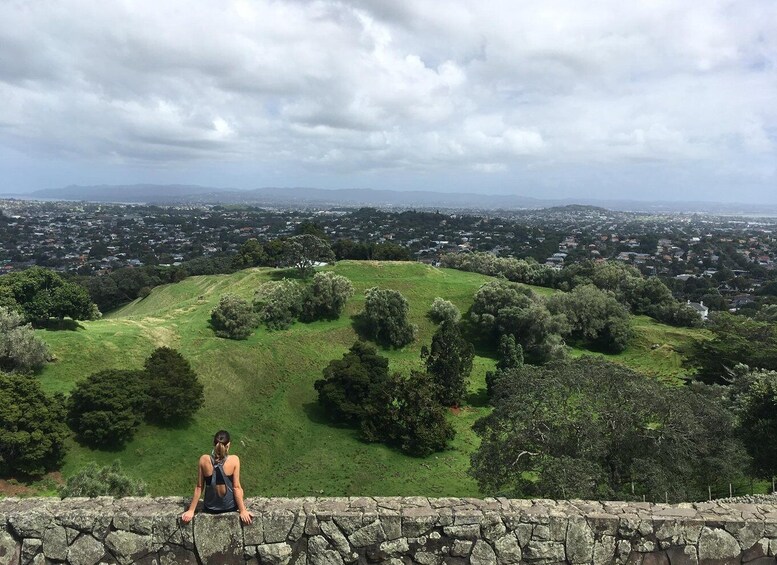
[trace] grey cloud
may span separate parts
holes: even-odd
[[[571,187],[575,173],[593,162],[628,168],[639,162],[664,163],[679,184],[698,171],[697,182],[708,182],[723,161],[729,168],[720,175],[733,182],[737,173],[762,184],[777,182],[774,169],[762,164],[777,159],[777,5],[769,1],[713,1],[688,5],[670,1],[622,3],[615,0],[591,4],[568,0],[535,2],[410,0],[310,1],[99,2],[95,0],[42,1],[31,3],[0,2],[0,148],[20,150],[33,159],[63,158],[137,167],[209,162],[311,172],[320,178],[345,179],[376,171],[406,170],[442,178],[453,170],[495,179],[511,175],[539,184],[543,174]]]

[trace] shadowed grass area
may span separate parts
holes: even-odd
[[[47,392],[69,392],[77,381],[96,371],[111,368],[140,368],[154,347],[165,345],[179,349],[191,362],[205,386],[206,403],[186,429],[168,429],[144,425],[121,453],[94,451],[72,442],[62,472],[67,477],[92,460],[104,465],[118,458],[127,472],[148,482],[150,494],[189,494],[194,484],[197,457],[210,449],[212,434],[220,428],[229,429],[233,438],[233,452],[243,459],[242,480],[248,496],[357,495],[390,495],[467,496],[480,494],[474,481],[467,475],[469,456],[479,443],[471,428],[475,420],[488,412],[485,395],[485,373],[495,365],[483,350],[476,356],[470,387],[470,405],[449,416],[458,433],[449,450],[423,459],[411,458],[382,445],[363,443],[354,430],[332,425],[319,410],[313,384],[329,361],[341,357],[356,338],[351,317],[362,310],[365,289],[375,286],[399,290],[409,300],[411,320],[419,326],[419,339],[403,349],[382,351],[390,359],[390,370],[405,373],[412,368],[421,368],[420,347],[430,342],[435,326],[425,316],[435,296],[442,296],[466,313],[479,286],[493,279],[477,274],[430,267],[419,263],[343,261],[330,268],[352,280],[356,291],[339,320],[294,325],[288,330],[271,332],[261,327],[245,342],[216,338],[207,322],[221,295],[230,292],[250,300],[257,286],[280,275],[276,269],[251,269],[228,275],[192,277],[176,284],[155,288],[150,295],[71,331],[39,331],[39,335],[47,342],[58,361],[46,367],[40,378]],[[653,342],[664,342],[676,348],[704,333],[669,328],[638,317],[634,343],[615,359],[639,369],[655,369]],[[674,351],[661,366],[666,375],[677,375],[680,358]],[[538,288],[544,295],[553,291]]]

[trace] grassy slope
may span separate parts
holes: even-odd
[[[77,331],[40,332],[59,360],[44,370],[41,379],[47,391],[69,391],[76,381],[101,368],[137,368],[156,345],[174,346],[190,359],[205,386],[206,404],[188,428],[167,430],[145,425],[122,452],[91,451],[73,442],[62,473],[67,477],[90,460],[106,463],[119,458],[130,473],[147,481],[152,494],[188,494],[193,484],[196,458],[210,447],[209,441],[216,429],[227,428],[233,435],[233,451],[243,459],[243,482],[249,496],[323,495],[478,495],[476,484],[467,476],[468,459],[478,440],[471,430],[472,423],[489,410],[482,404],[485,372],[494,365],[492,358],[476,356],[471,385],[471,406],[450,417],[458,432],[451,449],[426,459],[411,458],[383,446],[360,442],[353,430],[331,426],[318,409],[313,384],[328,361],[340,357],[356,338],[350,319],[363,308],[363,291],[373,285],[400,290],[409,300],[412,320],[420,326],[419,340],[402,350],[383,352],[390,358],[391,370],[404,372],[420,365],[420,345],[429,343],[434,327],[424,316],[435,296],[446,297],[466,312],[478,287],[490,278],[476,274],[429,267],[415,263],[342,262],[333,268],[353,281],[357,294],[349,301],[345,315],[335,322],[298,323],[284,332],[257,330],[249,340],[239,342],[216,338],[208,327],[209,314],[222,293],[231,292],[250,298],[257,285],[278,275],[277,270],[253,269],[230,275],[192,277],[178,284],[155,288],[151,295],[94,322],[84,322]],[[618,357],[623,363],[661,375],[677,375],[678,355],[672,349],[698,335],[635,318],[636,335],[633,346]],[[652,343],[665,343],[664,349],[650,350]]]

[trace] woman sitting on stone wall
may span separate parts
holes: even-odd
[[[211,454],[204,454],[200,457],[198,465],[198,477],[191,503],[188,510],[182,514],[181,519],[185,524],[192,520],[204,486],[205,493],[204,502],[204,513],[221,513],[239,511],[241,520],[248,525],[252,522],[252,515],[245,508],[243,497],[243,492],[240,482],[240,461],[237,455],[228,455],[230,444],[230,436],[227,431],[221,430],[215,434],[213,443],[214,447]]]

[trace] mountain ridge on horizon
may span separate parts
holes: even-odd
[[[737,203],[694,201],[647,201],[577,197],[573,198],[544,199],[519,195],[486,194],[413,190],[405,191],[386,189],[358,188],[328,189],[301,187],[265,187],[254,189],[241,189],[182,184],[163,184],[139,183],[130,185],[76,185],[38,190],[23,194],[6,194],[0,196],[26,199],[89,201],[94,202],[169,205],[194,204],[249,204],[275,206],[294,205],[348,207],[363,206],[385,208],[406,208],[410,207],[487,210],[535,209],[575,204],[596,206],[621,211],[666,212],[692,212],[777,215],[777,204]]]

